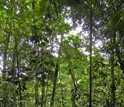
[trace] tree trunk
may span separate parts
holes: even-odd
[[[50,107],[54,107],[54,100],[56,88],[57,80],[59,68],[59,62],[61,54],[61,50],[63,41],[63,36],[64,38],[63,34],[61,38],[60,47],[58,53],[58,57],[57,62],[55,67],[55,71],[53,84],[53,88],[51,100]]]
[[[36,80],[36,85],[35,85],[35,107],[38,107],[39,104],[39,98],[38,98],[40,96],[38,94],[39,89],[38,88],[39,86],[38,86],[38,72],[39,72],[39,47],[35,46],[36,49],[37,49],[38,52],[38,59],[36,59],[36,65],[35,66],[36,66],[36,69],[35,69],[35,80]],[[38,48],[38,49],[37,48]]]
[[[18,81],[19,93],[20,106],[21,107],[23,107],[22,102],[22,93],[21,86],[19,78],[20,78],[20,74],[19,61],[19,54],[20,53],[16,52],[17,60],[17,77]]]
[[[76,83],[74,75],[72,71],[70,59],[69,57],[69,71],[71,75],[74,87],[72,90],[72,94],[71,99],[72,103],[72,107],[77,107],[76,102],[76,97],[77,87],[77,83]]]
[[[69,60],[69,71],[71,75],[73,83],[75,89],[77,89],[77,85],[74,75],[72,71],[70,59]]]
[[[13,55],[12,64],[11,73],[13,81],[12,79],[13,83],[15,81],[16,71],[16,60],[17,56],[16,56],[18,44],[18,41],[16,35],[14,38],[15,44],[14,43]]]
[[[56,87],[57,80],[59,68],[58,62],[56,65],[54,77],[53,86],[52,96],[51,101],[50,107],[54,107],[54,100]]]
[[[42,78],[42,84],[41,82],[42,86],[42,90],[41,103],[41,107],[44,107],[45,103],[45,77],[44,79],[45,75],[43,71]]]
[[[34,45],[34,46],[37,52],[37,44],[35,43],[39,42],[35,40],[39,38],[37,38],[36,23],[35,9],[36,10],[35,8],[36,2],[35,0],[32,0],[32,4],[33,16],[32,15],[33,19],[33,32],[32,33],[35,38],[33,38],[35,42]],[[38,93],[38,80],[37,73],[39,69],[39,65],[37,60],[36,58],[36,62],[35,73],[35,82],[36,80],[35,89],[35,107],[38,107],[39,103],[38,105],[39,101],[37,100],[39,100],[38,96],[39,98]],[[38,60],[39,58],[39,46],[38,48]]]
[[[113,44],[112,51],[110,59],[111,69],[111,78],[112,80],[111,87],[112,99],[111,104],[112,102],[112,107],[115,107],[115,90],[116,92],[115,82],[114,69],[114,50],[116,47],[116,36],[115,31],[113,37],[111,40],[111,44]]]
[[[93,30],[92,25],[92,7],[90,10],[90,83],[89,81],[90,87],[89,85],[90,90],[89,103],[89,107],[92,107],[92,28]]]

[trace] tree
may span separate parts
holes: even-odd
[[[0,106],[3,107],[9,106],[10,107],[30,107],[28,106],[35,107],[60,107],[58,106],[65,107],[93,107],[91,106],[99,107],[103,106],[104,107],[122,107],[124,102],[123,87],[124,77],[122,72],[124,71],[123,57],[124,49],[123,50],[124,45],[123,41],[124,39],[123,35],[124,29],[123,12],[123,0],[113,1],[84,0],[85,1],[77,0],[30,0],[13,0],[9,1],[0,1],[0,59],[2,59],[0,62],[1,66],[3,66],[0,72]],[[77,29],[77,26],[83,29],[82,31],[76,34],[72,34],[72,31]],[[67,21],[71,19],[71,22]]]

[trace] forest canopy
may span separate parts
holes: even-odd
[[[0,0],[0,107],[123,107],[124,105],[124,36],[124,0],[52,0]],[[78,27],[80,30],[78,31]]]

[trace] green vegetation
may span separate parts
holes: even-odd
[[[124,107],[124,38],[124,4],[123,0],[53,0],[1,0],[0,3],[0,107]],[[76,29],[79,25],[83,31],[76,33],[78,34],[72,34],[72,31]]]

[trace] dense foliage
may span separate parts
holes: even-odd
[[[123,86],[124,82],[124,11],[124,4],[123,0],[76,0],[1,0],[0,3],[0,107],[124,107],[124,88]],[[78,28],[81,28],[81,31],[78,31]]]

